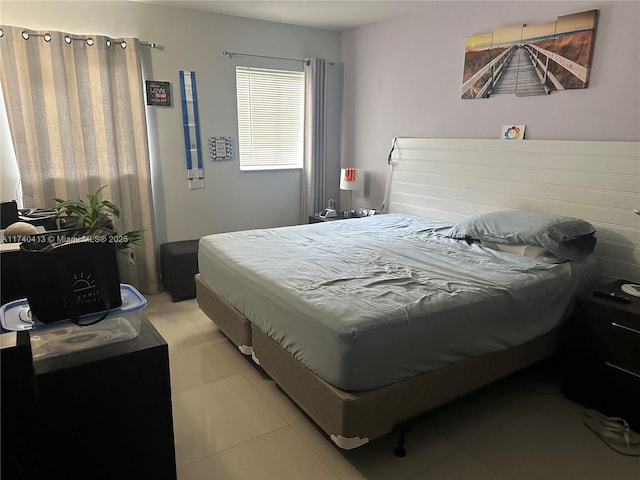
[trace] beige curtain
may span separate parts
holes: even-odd
[[[0,26],[0,78],[22,185],[24,207],[54,207],[54,198],[73,199],[86,199],[86,195],[105,185],[101,198],[110,200],[121,208],[121,219],[114,224],[119,233],[141,228],[146,231],[142,246],[134,249],[135,265],[121,264],[121,279],[145,293],[159,292],[159,279],[154,244],[153,216],[149,156],[139,41],[135,38],[113,39],[98,35],[75,35],[62,32],[36,32],[20,27]]]

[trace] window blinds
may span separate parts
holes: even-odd
[[[304,90],[304,72],[262,69],[236,66],[236,76],[240,170],[260,170],[294,168],[302,168],[303,154]]]

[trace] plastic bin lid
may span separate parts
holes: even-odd
[[[0,322],[3,328],[10,331],[35,330],[40,330],[53,327],[57,327],[66,322],[71,322],[67,319],[49,323],[43,323],[37,320],[31,313],[27,299],[20,299],[8,303],[2,306],[0,310]],[[122,304],[120,307],[110,310],[106,318],[126,315],[138,311],[146,306],[147,300],[132,286],[128,284],[120,284]],[[99,312],[80,316],[80,321],[99,318],[103,313]]]

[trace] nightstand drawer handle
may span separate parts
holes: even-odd
[[[634,372],[619,366],[607,361],[607,362],[604,363],[608,366],[624,372],[632,375],[638,378],[640,378],[640,374]]]
[[[629,327],[612,322],[611,325],[614,327],[621,328],[632,332],[638,334],[640,334],[640,331]]]

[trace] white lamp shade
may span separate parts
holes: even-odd
[[[340,185],[340,190],[360,190],[363,188],[364,180],[364,172],[362,169],[348,168],[341,168]]]

